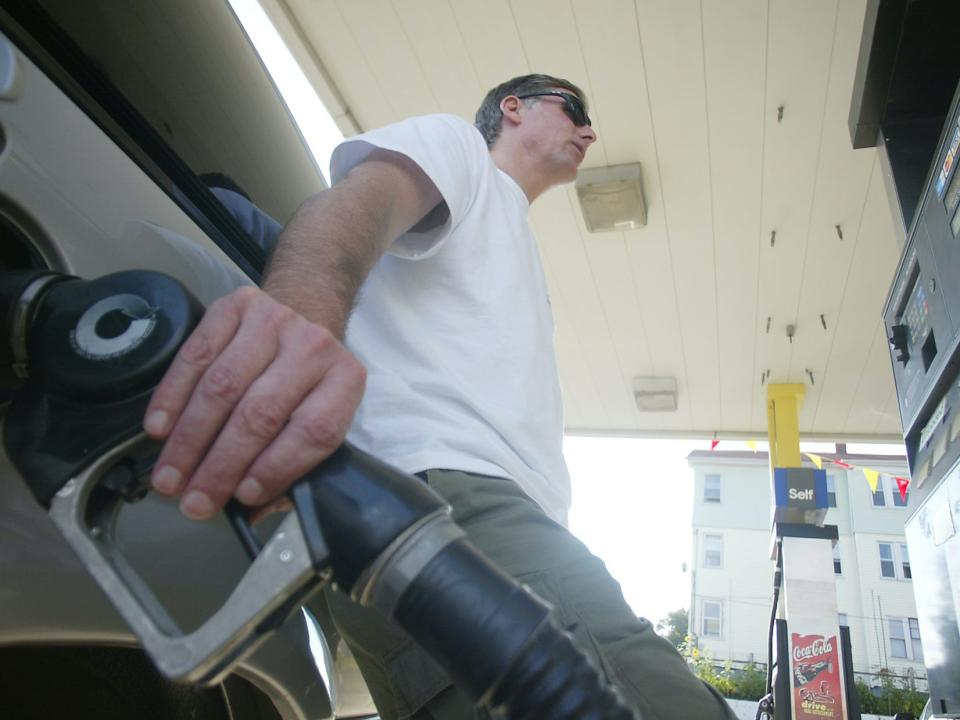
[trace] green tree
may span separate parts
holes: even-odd
[[[704,681],[712,685],[726,698],[758,701],[766,692],[766,680],[765,669],[751,662],[738,669],[733,668],[730,660],[720,663],[712,658],[709,653],[698,649],[695,645],[692,637],[687,635],[681,648],[681,653],[695,674]]]
[[[657,633],[669,640],[678,650],[682,650],[688,630],[688,611],[685,607],[668,613],[667,617],[660,620],[656,625],[656,629]]]
[[[919,718],[928,699],[928,694],[918,691],[912,679],[893,677],[889,672],[882,670],[878,673],[881,685],[877,688],[871,688],[862,679],[857,679],[855,683],[860,705],[861,712],[888,715],[893,715],[899,712],[910,712]]]

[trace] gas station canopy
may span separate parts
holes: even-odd
[[[346,136],[419,113],[450,112],[471,119],[485,91],[506,79],[534,71],[570,78],[587,92],[598,139],[583,168],[640,163],[647,225],[622,232],[588,233],[574,186],[552,190],[532,206],[531,220],[543,254],[557,326],[556,338],[569,432],[654,436],[761,437],[766,433],[766,384],[804,383],[807,394],[800,413],[800,433],[809,438],[900,440],[901,430],[881,312],[904,241],[904,225],[891,190],[888,164],[875,147],[854,150],[848,123],[865,20],[870,14],[867,0],[820,2],[740,0],[716,3],[693,0],[493,0],[481,3],[464,0],[262,0],[264,6]],[[676,410],[642,410],[634,395],[641,378],[676,389]]]

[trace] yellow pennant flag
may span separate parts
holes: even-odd
[[[871,492],[876,493],[877,489],[879,472],[877,471],[865,468],[861,468],[866,478],[871,489]]]
[[[757,445],[756,441],[751,440],[747,440],[745,443],[748,447],[749,448],[755,453],[757,452]]]
[[[818,469],[822,469],[823,462],[821,457],[817,455],[810,453],[804,453],[813,463]]]

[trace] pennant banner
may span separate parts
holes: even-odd
[[[832,460],[831,462],[835,465],[844,469],[851,469],[854,467],[841,460]]]
[[[751,440],[747,440],[745,443],[748,447],[749,448],[755,453],[757,452],[757,445],[756,441]]]
[[[712,451],[716,448],[720,441],[716,439],[715,439],[711,441],[710,451],[711,450]]]
[[[897,476],[895,478],[900,495],[903,502],[905,503],[907,498],[907,494],[910,483],[909,478],[906,478]]]
[[[823,460],[820,456],[810,453],[804,453],[818,469],[822,469],[823,464]]]
[[[867,480],[871,490],[871,492],[876,493],[878,484],[878,478],[879,474],[878,471],[873,470],[865,468],[861,468]]]

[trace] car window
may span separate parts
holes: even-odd
[[[126,150],[249,274],[258,276],[274,236],[305,198],[324,188],[322,177],[263,66],[226,1],[195,2],[191,0],[123,0],[91,0],[80,3],[70,0],[12,1],[0,14],[5,32]]]

